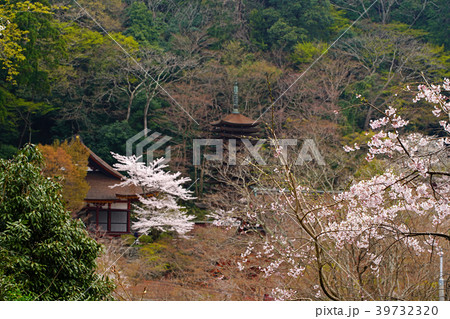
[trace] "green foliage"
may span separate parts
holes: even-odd
[[[25,291],[22,285],[16,283],[13,277],[9,276],[5,276],[0,268],[0,301],[30,301],[34,299],[30,293]]]
[[[103,126],[97,130],[96,130],[95,134],[83,136],[84,141],[87,145],[91,145],[94,152],[106,161],[110,163],[114,163],[115,161],[111,155],[111,151],[120,154],[125,154],[126,150],[126,141],[138,132],[132,129],[129,123],[122,121],[124,122],[117,122]]]
[[[173,238],[173,233],[169,232],[164,232],[156,229],[152,229],[146,234],[148,235],[143,235],[139,237],[139,242],[145,245],[145,244],[152,243],[163,240]]]
[[[369,10],[367,15],[372,21],[383,24],[395,22],[399,22],[407,25],[410,29],[423,30],[427,32],[425,37],[430,41],[437,45],[444,45],[446,50],[450,50],[450,33],[448,26],[450,22],[450,7],[447,0],[427,1],[417,0],[391,1],[383,0],[375,3],[371,10]],[[333,0],[332,2],[339,8],[343,8],[345,13],[345,17],[353,21],[358,18],[363,9],[355,10],[355,7],[362,7],[362,4],[366,8],[372,4],[373,0]]]
[[[43,117],[53,110],[53,107],[47,103],[43,102],[36,102],[21,98],[0,86],[0,144],[4,144],[0,148],[0,158],[6,158],[11,156],[17,149],[17,145],[18,145],[31,134],[31,127],[24,123],[24,116],[26,116],[26,121],[30,122]]]
[[[254,9],[250,14],[251,37],[254,44],[258,46],[261,50],[266,50],[277,44],[280,45],[281,43],[277,39],[273,39],[269,34],[269,31],[275,23],[278,23],[278,29],[271,32],[278,31],[278,35],[284,36],[280,34],[281,30],[281,24],[283,24],[285,31],[289,31],[285,22],[281,19],[281,14],[272,8],[266,8],[268,9],[258,10]],[[294,30],[291,31],[295,32]]]
[[[139,237],[139,242],[145,244],[152,243],[154,241],[152,236],[147,235],[143,235]]]
[[[25,1],[15,1],[5,0],[0,5],[0,62],[4,70],[6,70],[6,81],[17,84],[15,78],[19,73],[19,65],[27,58],[23,51],[30,48],[30,42],[33,43],[36,39],[36,31],[41,29],[37,29],[24,27],[24,19],[32,20],[47,21],[50,10],[46,3]]]
[[[98,31],[103,31],[99,27],[96,22],[109,32],[117,32],[123,30],[123,23],[125,19],[124,12],[124,1],[120,0],[104,0],[100,1],[84,0],[76,0],[77,4],[73,1],[68,2],[62,1],[67,5],[71,5],[71,8],[68,8],[68,12],[64,13],[68,16],[72,17],[67,20],[78,20],[82,25],[86,26],[90,29]],[[84,8],[95,20],[95,22],[88,15],[80,16],[79,13],[80,7]],[[53,0],[53,2],[61,2],[57,0]]]
[[[127,235],[129,234],[125,235],[122,235],[121,238],[122,239],[124,244],[128,246],[130,246],[134,244],[136,239],[135,236],[131,235]]]
[[[152,275],[152,276],[157,278],[165,275],[171,272],[173,268],[173,266],[170,261],[165,258],[163,253],[168,249],[168,244],[162,241],[158,242],[150,242],[143,245],[139,248],[139,254],[143,257],[147,264],[147,269]]]
[[[165,247],[165,245],[160,243],[154,243],[150,241],[148,241],[141,247],[140,252],[147,258],[153,261],[158,259],[159,257],[157,256],[159,252],[161,252]]]
[[[158,46],[158,45],[162,39],[161,37],[164,32],[166,25],[160,13],[150,11],[143,2],[133,2],[127,10],[127,18],[128,16],[127,29],[123,34],[130,35],[140,43],[145,46]]]
[[[316,58],[322,54],[327,48],[327,43],[318,43],[304,42],[302,43],[298,43],[294,46],[293,51],[291,55],[291,59],[293,62],[298,64],[303,63],[310,63]]]
[[[429,32],[428,36],[435,44],[444,46],[446,50],[450,50],[450,28],[448,27],[450,24],[450,7],[447,0],[436,0],[433,4],[428,6],[425,15],[426,19],[422,19],[424,25],[424,29]]]
[[[12,0],[0,2],[0,18],[10,18],[11,22],[0,38],[0,59],[3,67],[0,71],[0,157],[9,158],[26,142],[49,144],[55,139],[63,140],[79,133],[89,146],[106,161],[111,162],[110,151],[124,153],[126,140],[142,129],[146,96],[155,85],[133,59],[142,64],[154,78],[167,56],[183,57],[176,66],[164,73],[162,86],[200,123],[200,127],[187,125],[182,130],[174,110],[178,106],[159,88],[149,106],[147,128],[173,137],[171,143],[186,150],[181,159],[185,164],[192,150],[191,139],[227,109],[231,100],[230,86],[236,79],[239,83],[240,102],[248,116],[257,118],[270,103],[268,80],[275,100],[296,77],[296,73],[323,53],[327,42],[331,43],[363,12],[362,2],[367,8],[373,0],[233,1],[211,0],[160,0],[156,1],[132,0],[79,1],[128,53],[130,57],[87,16],[80,16],[78,5],[60,12],[49,5],[62,1],[25,1]],[[333,46],[331,50],[308,73],[317,75],[318,82],[302,83],[298,93],[294,85],[277,104],[275,109],[280,128],[295,130],[292,126],[285,126],[287,119],[308,117],[308,113],[330,118],[313,110],[294,110],[294,105],[321,104],[321,110],[338,108],[341,114],[336,117],[344,135],[366,129],[371,109],[354,97],[359,93],[376,106],[389,105],[391,96],[402,88],[421,79],[421,71],[430,80],[449,76],[448,13],[449,7],[445,0],[437,0],[432,3],[419,0],[391,1],[384,0],[379,2]],[[438,127],[431,127],[425,115],[418,111],[412,118],[411,126],[425,132],[435,132]],[[131,92],[143,79],[147,79],[134,96]],[[153,50],[159,52],[157,58],[145,54]],[[179,88],[187,88],[183,95],[176,95]],[[176,168],[187,171],[193,168],[182,166]],[[330,62],[343,60],[342,64]],[[127,118],[128,105],[131,112]]]
[[[223,54],[222,59],[224,64],[227,65],[232,65],[236,66],[242,63],[246,56],[245,54],[245,50],[241,43],[238,41],[231,41],[223,45]]]
[[[51,84],[49,74],[58,64],[64,53],[65,48],[57,24],[50,13],[43,13],[39,14],[25,10],[17,14],[15,21],[20,29],[25,31],[27,40],[23,46],[25,59],[19,64],[18,69],[19,73],[16,78],[19,86],[16,92],[23,98],[34,101],[44,99],[49,96]],[[41,1],[42,3],[36,2],[35,5],[41,4],[41,6],[48,5],[47,1]],[[21,89],[26,87],[26,90]]]
[[[273,0],[268,2],[265,8],[253,9],[250,13],[249,21],[251,30],[250,33],[252,41],[260,48],[264,50],[275,48],[283,48],[289,51],[295,43],[315,39],[325,40],[329,38],[334,22],[333,20],[332,9],[328,1],[319,1],[315,0],[282,2]]]
[[[101,246],[89,237],[82,222],[71,218],[70,213],[65,209],[61,194],[61,186],[53,179],[44,177],[41,172],[43,160],[41,155],[34,146],[26,145],[11,161],[0,160],[0,268],[2,276],[13,279],[19,286],[13,289],[12,294],[15,290],[26,291],[35,299],[44,300],[98,300],[107,298],[113,287],[109,279],[101,277],[95,273],[96,265],[96,259],[100,254]]]
[[[395,95],[410,82],[421,80],[423,74],[431,81],[436,81],[448,76],[449,68],[449,57],[442,47],[438,47],[424,41],[425,31],[412,29],[407,24],[397,22],[382,24],[365,21],[355,29],[355,34],[348,38],[342,40],[335,45],[341,50],[355,59],[361,68],[354,80],[349,85],[341,96],[339,103],[344,109],[343,113],[347,118],[346,126],[350,129],[367,129],[370,121],[374,115],[374,109],[354,98],[357,94],[362,95],[369,104],[383,108],[391,103]],[[351,107],[359,104],[360,108]]]
[[[365,161],[359,166],[357,170],[354,174],[354,178],[357,180],[367,180],[372,178],[377,175],[380,175],[386,172],[387,167],[386,163],[383,162],[378,159],[376,159],[369,162]]]
[[[341,112],[345,119],[345,123],[343,126],[343,134],[346,135],[364,129],[364,123],[367,112],[367,105],[361,102],[362,101],[355,96],[359,94],[364,97],[370,96],[373,91],[375,91],[374,87],[376,84],[376,75],[371,76],[366,76],[363,80],[353,82],[343,93],[340,105],[342,110]]]
[[[11,145],[8,145],[0,144],[0,158],[9,158],[13,156],[17,152],[17,148]]]
[[[330,13],[332,17],[333,23],[333,24],[330,28],[331,33],[335,36],[336,36],[342,32],[346,29],[351,25],[351,21],[347,18],[346,17],[346,11],[337,9],[336,8],[335,6],[331,6],[330,9]]]
[[[194,204],[196,203],[192,201],[188,201],[182,204],[186,207],[186,211],[187,211],[189,215],[191,215],[195,216],[195,220],[198,221],[204,221],[208,219],[207,215],[211,212],[210,211],[204,208],[201,208]]]
[[[91,131],[100,127],[116,121],[120,115],[119,111],[125,103],[120,92],[114,92],[118,95],[111,95],[114,85],[122,80],[119,75],[122,68],[132,61],[111,38],[98,32],[82,28],[75,24],[60,23],[59,26],[67,47],[67,54],[62,65],[51,73],[52,86],[52,103],[58,106],[59,111],[52,114],[57,121],[52,133],[60,139],[64,139],[80,132],[84,137],[87,130]],[[111,35],[116,42],[130,54],[134,55],[138,49],[139,45],[131,36],[125,36],[119,33],[112,33]]]
[[[0,143],[6,144],[1,148],[7,150],[3,156],[11,156],[11,150],[30,140],[33,133],[37,132],[33,126],[34,123],[42,123],[44,118],[55,108],[49,103],[50,85],[49,72],[58,62],[63,50],[58,30],[55,26],[48,1],[4,1],[0,7],[0,16],[9,22],[0,41],[0,53],[3,67],[0,73]],[[12,52],[14,57],[9,64],[7,55]],[[10,45],[15,45],[15,51],[10,51]],[[12,33],[16,34],[13,38]]]

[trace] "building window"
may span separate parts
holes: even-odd
[[[127,232],[128,228],[128,211],[111,211],[110,214],[111,218],[109,219],[111,220],[110,225],[110,231],[113,232]]]
[[[87,208],[87,212],[89,217],[89,229],[96,231],[101,231],[115,233],[128,233],[130,230],[129,213],[129,209],[123,209],[128,206],[127,203],[118,203],[126,205],[120,205],[121,209],[114,209],[110,207],[120,206],[113,204],[98,205],[93,207],[92,206]]]

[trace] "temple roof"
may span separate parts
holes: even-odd
[[[90,188],[86,196],[85,201],[92,202],[99,201],[111,201],[123,198],[132,198],[137,197],[137,194],[144,194],[140,187],[132,185],[112,188],[110,187],[119,183],[125,178],[123,175],[103,160],[85,145],[82,145],[89,151],[89,161],[88,163],[89,169],[86,176],[86,180],[89,184]]]
[[[120,180],[124,179],[124,176],[107,163],[97,155],[90,149],[85,145],[83,144],[88,151],[89,153],[89,167],[93,170],[99,170],[103,172],[105,174],[109,176]]]
[[[90,184],[90,188],[86,196],[85,201],[111,201],[116,200],[122,198],[137,197],[137,194],[142,194],[142,190],[138,187],[133,185],[122,187],[118,187],[110,188],[121,181],[106,175],[102,172],[98,171],[89,171],[86,177],[86,181]]]

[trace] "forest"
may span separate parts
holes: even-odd
[[[77,134],[101,157],[112,163],[110,151],[125,154],[125,140],[146,128],[174,137],[172,142],[180,151],[178,168],[188,166],[187,156],[192,138],[201,136],[207,125],[231,110],[233,82],[239,82],[241,112],[251,118],[258,118],[271,103],[270,97],[278,97],[371,3],[367,0],[362,7],[358,1],[205,1],[81,1],[31,1],[49,9],[12,13],[7,7],[21,1],[6,1],[1,17],[13,13],[14,29],[11,34],[2,38],[1,62],[5,65],[0,74],[1,157],[8,158],[27,142],[49,144],[56,140],[64,140]],[[383,0],[377,2],[327,52],[274,106],[274,130],[286,135],[305,134],[304,126],[315,126],[316,133],[335,143],[363,131],[374,116],[373,109],[366,106],[354,107],[356,94],[361,94],[377,107],[388,105],[397,93],[397,104],[404,103],[401,87],[421,81],[423,74],[431,83],[448,76],[448,51],[450,47],[447,24],[449,16],[445,1],[403,1]],[[422,132],[433,132],[434,128],[424,119],[414,123]],[[269,123],[270,111],[262,119]],[[333,110],[341,111],[337,117]]]
[[[51,161],[68,168],[62,190],[66,211],[77,212],[87,191],[81,167],[87,165],[80,152],[68,142],[76,137],[107,163],[128,172],[132,181],[133,163],[124,159],[127,140],[145,130],[170,137],[171,155],[167,168],[182,175],[193,196],[179,196],[189,220],[214,222],[227,230],[194,229],[194,239],[173,241],[176,231],[168,234],[140,225],[144,238],[130,251],[134,236],[124,236],[122,244],[107,242],[103,256],[99,244],[80,239],[80,224],[70,231],[78,240],[71,249],[89,249],[88,268],[100,267],[111,276],[103,281],[94,272],[82,272],[83,284],[76,292],[45,290],[52,280],[34,286],[28,298],[64,299],[77,298],[92,281],[96,283],[86,299],[140,299],[141,279],[156,287],[164,280],[166,285],[192,287],[189,293],[167,288],[162,296],[150,291],[146,297],[155,300],[263,300],[435,300],[437,296],[437,259],[449,249],[449,146],[450,8],[446,0],[32,0],[0,0],[0,156],[0,182],[6,182],[11,163],[43,165],[44,176],[56,176]],[[255,164],[230,167],[221,163],[193,163],[194,139],[211,138],[211,123],[233,112],[233,83],[239,84],[238,112],[258,121],[262,138],[270,140],[276,151],[261,145],[261,154],[275,154],[275,160],[264,167]],[[295,158],[282,157],[280,166],[275,165],[285,145],[277,145],[282,139],[313,140],[326,165],[310,162],[301,168],[290,164]],[[19,281],[12,296],[2,283],[10,268],[0,264],[0,298],[14,298],[26,288]],[[255,237],[235,238],[234,222],[256,233]],[[7,217],[0,217],[0,248],[7,240]],[[128,259],[114,270],[107,267],[108,262],[124,254]],[[28,147],[37,144],[44,157],[37,160]],[[366,190],[377,194],[386,192],[386,197],[371,199]],[[33,169],[23,180],[39,179]],[[426,265],[419,269],[414,260]],[[420,147],[428,147],[426,156]],[[82,270],[74,264],[74,273]]]

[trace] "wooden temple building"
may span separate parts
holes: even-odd
[[[233,111],[221,119],[217,121],[210,123],[212,127],[212,132],[215,136],[228,139],[231,139],[256,137],[259,131],[258,127],[259,123],[252,119],[245,116],[239,112],[238,105],[238,87],[236,81],[234,85],[233,100]]]
[[[100,234],[117,236],[131,232],[131,224],[130,215],[132,202],[137,201],[137,194],[142,194],[142,189],[136,186],[117,187],[111,188],[112,186],[120,183],[124,176],[103,160],[87,147],[85,148],[89,151],[88,168],[86,179],[90,187],[85,199],[85,207],[80,211],[78,215],[85,223],[89,231],[97,232]]]

